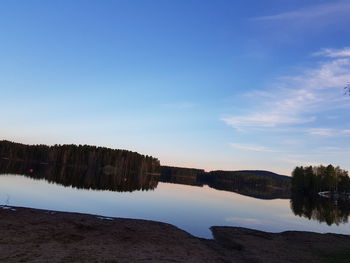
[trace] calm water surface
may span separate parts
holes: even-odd
[[[17,206],[52,210],[85,213],[114,217],[145,219],[170,223],[196,236],[208,238],[212,237],[210,229],[211,226],[237,226],[273,232],[278,232],[288,230],[299,230],[319,232],[328,232],[350,234],[350,225],[346,223],[328,225],[317,221],[294,215],[290,207],[290,199],[283,199],[265,200],[245,196],[232,192],[216,190],[207,186],[201,187],[158,182],[156,189],[148,191],[118,192],[102,190],[90,190],[67,187],[43,180],[37,180],[20,175],[1,174],[0,179],[0,204],[7,204],[13,206]]]

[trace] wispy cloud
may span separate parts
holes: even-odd
[[[307,132],[308,133],[311,135],[326,137],[350,135],[350,130],[346,129],[342,130],[338,129],[324,128],[314,128],[312,129],[308,129]]]
[[[340,57],[340,54],[347,54],[347,49],[334,50],[330,51],[326,54],[334,54],[331,59],[320,61],[315,68],[306,69],[298,75],[283,77],[270,89],[264,92],[265,96],[261,96],[254,109],[249,110],[244,114],[237,115],[235,114],[221,118],[225,123],[239,130],[253,128],[286,127],[296,127],[306,123],[311,123],[323,117],[325,113],[342,109],[349,109],[350,104],[348,97],[342,96],[342,87],[350,80],[350,57]],[[330,131],[322,130],[313,130],[314,133],[321,133],[325,134]]]
[[[263,146],[248,144],[234,143],[230,143],[230,146],[237,149],[249,151],[262,152],[279,152],[281,151],[274,150]]]
[[[334,58],[343,57],[350,57],[350,47],[345,47],[347,48],[339,49],[334,49],[326,48],[321,50],[321,51],[314,53],[315,56],[322,56]]]
[[[335,130],[334,129],[322,128],[316,128],[314,129],[309,129],[308,132],[310,135],[314,135],[328,137],[333,136],[335,134]]]
[[[281,13],[273,15],[257,17],[254,20],[276,21],[285,20],[293,20],[294,22],[298,22],[307,20],[308,21],[318,19],[323,19],[327,17],[333,17],[337,16],[344,15],[348,16],[350,9],[350,1],[339,1],[335,2],[307,7],[296,10]]]

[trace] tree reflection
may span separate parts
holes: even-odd
[[[26,176],[35,179],[44,179],[50,182],[81,189],[108,190],[122,192],[128,191],[130,192],[138,190],[152,190],[157,187],[159,175],[150,173],[134,173],[131,171],[123,174],[116,172],[117,167],[109,165],[99,165],[93,162],[93,166],[65,165],[55,163],[47,164],[36,162],[13,161],[3,160],[0,163],[0,174],[17,174]]]
[[[184,168],[164,166],[161,166],[161,174],[160,181],[164,182],[197,186],[207,185],[212,188],[225,191],[234,192],[239,194],[261,199],[290,198],[290,177],[282,176],[264,171],[216,171],[206,172],[200,169]]]
[[[302,217],[308,218],[310,220],[316,220],[320,222],[324,222],[328,225],[334,224],[338,225],[342,223],[347,223],[350,213],[350,204],[349,200],[342,199],[336,200],[325,198],[315,195],[305,195],[298,193],[292,193],[291,204],[291,209],[295,215]]]
[[[139,154],[131,151],[84,145],[56,145],[52,146],[42,145],[28,145],[6,141],[0,141],[0,173],[22,174],[37,179],[44,179],[67,186],[72,186],[78,188],[83,188],[103,190],[123,191],[146,190],[154,189],[157,186],[159,174],[160,164],[159,160],[150,156]]]

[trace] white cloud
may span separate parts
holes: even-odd
[[[334,112],[340,109],[350,109],[349,97],[343,96],[343,87],[350,79],[350,57],[346,57],[338,58],[337,53],[344,53],[345,48],[343,51],[332,50],[334,57],[330,60],[320,61],[315,68],[310,68],[306,69],[298,75],[284,77],[280,78],[279,82],[270,89],[263,92],[266,95],[257,98],[258,101],[254,109],[249,110],[244,114],[236,115],[232,115],[221,118],[225,123],[239,130],[253,128],[289,127],[297,127],[303,124],[313,122],[322,117],[328,112]],[[315,130],[312,132],[326,134],[327,130]],[[268,93],[272,94],[269,97]]]
[[[253,113],[248,115],[222,118],[225,123],[235,128],[239,129],[243,127],[274,127],[278,125],[285,124],[295,124],[309,122],[313,120],[313,118],[299,118],[291,116],[287,116],[288,114],[283,115],[278,112],[267,112],[265,113]]]
[[[308,129],[307,132],[308,133],[311,135],[326,137],[350,135],[350,130],[347,129],[343,130],[339,129],[323,128],[314,128],[312,129]]]
[[[314,128],[316,129],[312,129],[308,130],[308,132],[310,135],[314,135],[327,137],[332,136],[335,134],[335,130],[334,129],[322,128]]]
[[[275,150],[267,148],[267,147],[256,145],[248,144],[234,143],[230,143],[230,146],[235,148],[237,149],[249,151],[262,152],[281,152],[276,150]]]
[[[333,58],[344,57],[350,57],[350,47],[345,47],[347,48],[339,49],[328,49],[330,48],[323,49],[320,51],[313,54],[316,56],[321,56]]]
[[[264,16],[255,18],[255,20],[275,21],[284,20],[291,20],[297,23],[301,21],[313,21],[321,19],[337,17],[342,16],[347,16],[350,9],[350,1],[339,1],[330,3],[307,7],[301,9],[268,16]]]

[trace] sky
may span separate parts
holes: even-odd
[[[296,165],[335,164],[349,171],[350,137],[350,96],[344,96],[344,86],[350,82],[350,1],[296,0],[235,1],[225,0],[138,0],[92,1],[84,0],[38,1],[6,0],[0,3],[0,139],[32,144],[87,144],[132,150],[159,158],[162,164],[216,170],[262,169],[289,175]]]

